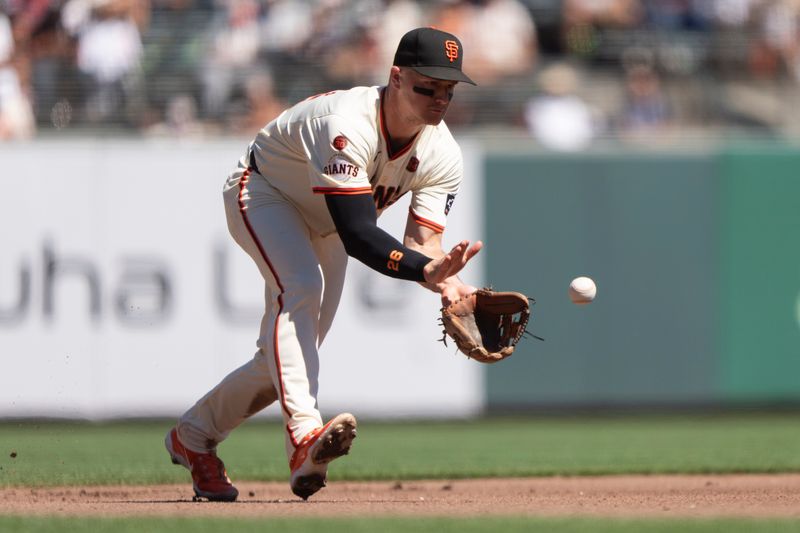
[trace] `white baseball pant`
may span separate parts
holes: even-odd
[[[265,309],[254,358],[227,376],[182,416],[178,425],[179,436],[186,447],[199,452],[211,451],[246,419],[277,400],[280,404],[286,431],[286,450],[288,459],[304,435],[323,423],[317,404],[319,365],[318,348],[330,328],[340,299],[348,257],[337,233],[324,237],[313,234],[298,211],[261,176],[249,168],[244,157],[228,179],[223,192],[228,228],[234,239],[253,259],[265,281]]]

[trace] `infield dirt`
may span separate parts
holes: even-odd
[[[800,518],[800,474],[768,475],[618,476],[403,481],[399,482],[353,482],[331,481],[328,487],[306,502],[292,496],[287,483],[239,482],[240,498],[232,504],[192,501],[191,485],[24,488],[0,489],[0,514],[91,516],[212,516],[216,517],[301,516],[446,516],[459,517],[481,515],[549,516],[668,517],[775,517]]]

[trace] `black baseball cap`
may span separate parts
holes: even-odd
[[[394,66],[408,67],[425,76],[437,79],[453,81],[462,81],[470,84],[476,85],[462,70],[463,49],[460,41],[455,35],[429,27],[423,27],[409,31],[400,40],[394,59]]]

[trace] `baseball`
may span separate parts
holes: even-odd
[[[593,280],[588,277],[577,277],[570,283],[569,290],[569,295],[572,302],[579,305],[583,305],[592,302],[596,295],[597,289]]]

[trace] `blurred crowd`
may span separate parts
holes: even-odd
[[[521,131],[553,150],[578,150],[603,137],[669,136],[694,129],[755,132],[772,135],[800,135],[796,101],[800,98],[800,0],[0,0],[0,140],[28,138],[45,133],[112,131],[157,136],[251,135],[287,105],[321,91],[385,82],[397,42],[409,28],[432,25],[460,36],[466,52],[465,70],[480,85],[459,90],[446,119],[453,129]]]

